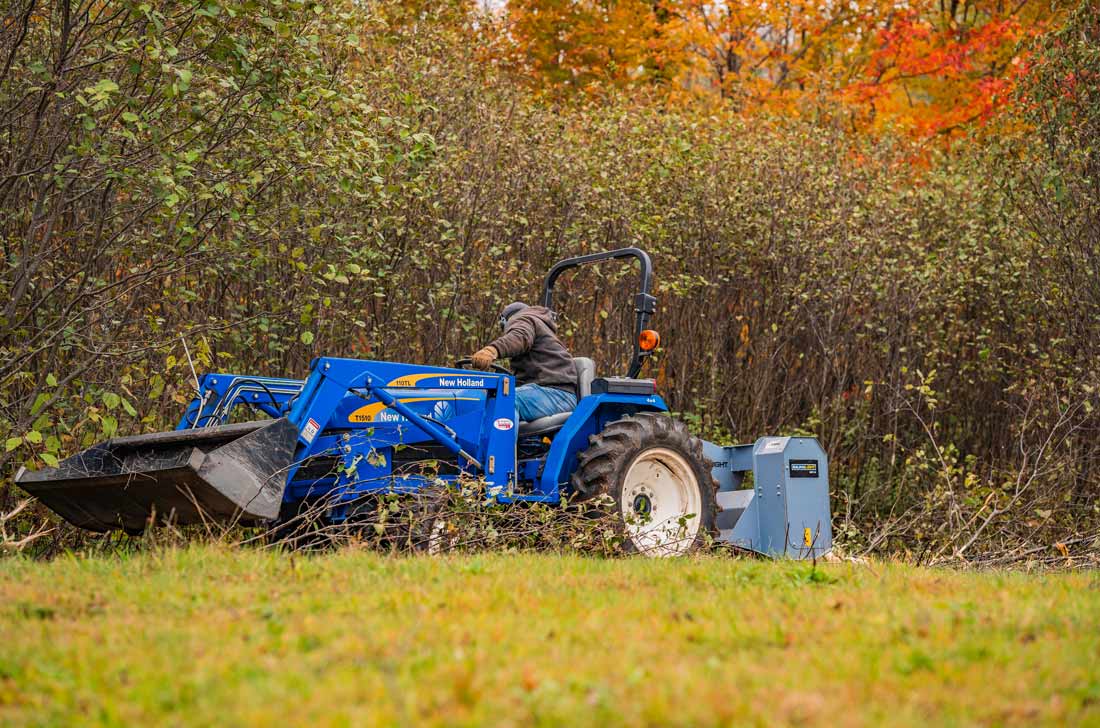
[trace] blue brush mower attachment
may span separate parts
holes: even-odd
[[[704,442],[704,454],[714,463],[713,476],[719,485],[717,500],[720,510],[717,521],[720,540],[738,548],[768,555],[784,555],[799,559],[821,557],[832,549],[828,478],[828,457],[816,439],[808,437],[764,437],[752,445],[722,446]],[[746,488],[746,476],[751,474],[752,479]]]

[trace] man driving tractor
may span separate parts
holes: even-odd
[[[514,301],[503,309],[499,321],[504,334],[471,356],[473,366],[487,371],[497,359],[509,358],[517,381],[516,406],[521,421],[532,421],[536,419],[574,410],[577,403],[577,378],[572,356],[556,335],[557,327],[553,313],[547,308]]]

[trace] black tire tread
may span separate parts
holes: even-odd
[[[711,475],[712,464],[704,455],[702,441],[690,433],[686,424],[663,413],[646,412],[628,416],[607,425],[602,432],[589,437],[589,447],[578,455],[578,466],[571,477],[570,483],[573,490],[582,501],[604,494],[615,497],[626,468],[642,450],[652,447],[665,447],[676,450],[687,456],[694,466],[702,488],[704,501],[703,526],[700,530],[700,540],[714,533],[717,510],[716,496],[718,485]],[[627,542],[625,550],[632,550]]]

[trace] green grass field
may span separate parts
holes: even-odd
[[[205,546],[120,558],[64,558],[48,563],[19,559],[0,560],[0,724],[9,725],[683,725],[911,725],[1100,724],[1100,575],[951,572],[888,564],[811,566],[713,557],[690,560],[610,560],[507,554],[436,558],[394,558],[354,551],[306,557]]]

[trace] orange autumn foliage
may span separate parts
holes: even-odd
[[[671,103],[702,99],[748,114],[765,111],[787,115],[812,115],[870,133],[897,128],[918,137],[947,134],[985,120],[1009,97],[1020,69],[1020,42],[1049,28],[1063,14],[1058,5],[1040,0],[910,0],[793,1],[787,0],[511,0],[498,13],[501,59],[539,91],[561,97],[600,95],[609,88],[648,88],[664,94]]]

